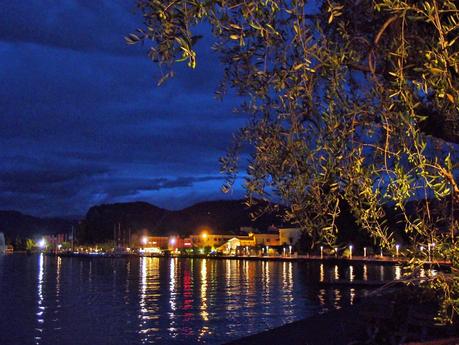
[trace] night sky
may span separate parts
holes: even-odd
[[[158,68],[146,57],[146,47],[125,45],[124,36],[141,26],[140,14],[135,11],[134,0],[32,0],[22,1],[0,0],[0,117],[0,209],[12,209],[39,216],[83,215],[93,204],[142,200],[167,208],[178,209],[198,201],[242,197],[242,189],[237,186],[230,196],[219,191],[224,178],[219,172],[218,158],[224,154],[233,133],[246,119],[231,112],[240,102],[231,94],[222,102],[215,99],[214,92],[223,71],[208,46],[209,40],[205,39],[198,44],[198,67],[193,71],[184,67],[177,68],[177,77],[160,87],[155,86],[160,74]]]

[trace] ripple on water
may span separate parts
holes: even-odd
[[[330,309],[338,309],[355,302],[364,291],[356,288],[333,288],[318,284],[335,279],[361,280],[374,279],[389,279],[400,274],[399,270],[388,267],[365,265],[333,265],[310,263],[197,259],[157,258],[104,259],[54,258],[41,255],[33,256],[13,255],[0,259],[0,304],[4,309],[0,314],[0,344],[48,344],[52,343],[79,344],[109,343],[114,345],[127,344],[216,344],[274,327]]]

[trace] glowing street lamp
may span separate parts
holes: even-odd
[[[323,246],[321,246],[320,249],[320,256],[322,260],[323,258]]]
[[[176,238],[174,237],[172,237],[169,242],[171,244],[169,245],[175,246],[176,242]]]
[[[292,247],[293,246],[289,245],[289,254],[291,257],[292,253]]]
[[[208,236],[207,232],[203,232],[201,233],[201,237],[205,242],[207,240]]]
[[[269,249],[269,246],[266,246],[266,255],[268,256],[269,255],[268,253]]]
[[[399,251],[400,245],[398,244],[396,244],[396,257],[400,256],[399,255]]]
[[[45,249],[47,244],[45,239],[43,237],[38,243],[38,247],[43,250],[44,249]]]
[[[147,236],[143,236],[141,240],[141,241],[144,246],[148,244],[148,238]]]
[[[352,254],[353,246],[351,245],[349,247],[349,251],[350,255],[349,256],[351,260],[352,258]]]
[[[367,248],[366,247],[362,248],[364,249],[364,257],[367,257]]]

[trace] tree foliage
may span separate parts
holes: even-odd
[[[222,159],[222,167],[228,175],[228,189],[238,173],[238,154],[244,142],[253,148],[248,168],[247,189],[249,201],[280,199],[288,208],[286,218],[299,224],[315,243],[334,244],[338,230],[336,223],[343,201],[349,206],[359,225],[384,247],[394,248],[393,232],[387,225],[386,208],[396,208],[403,216],[404,231],[409,235],[413,247],[436,243],[440,255],[453,262],[453,273],[459,268],[456,244],[458,226],[459,188],[457,178],[457,146],[459,139],[459,8],[453,0],[351,0],[345,1],[267,0],[138,0],[138,6],[143,13],[144,27],[126,38],[128,43],[149,42],[149,57],[164,68],[164,79],[172,76],[175,63],[184,61],[193,69],[199,61],[193,46],[199,37],[194,32],[201,23],[209,26],[215,40],[214,49],[224,67],[224,78],[216,93],[223,95],[228,88],[234,88],[246,100],[240,108],[249,115],[247,126],[240,130],[228,155]],[[453,274],[442,277],[444,284],[437,278],[433,284],[447,286],[443,316],[454,314],[459,306],[458,276]]]

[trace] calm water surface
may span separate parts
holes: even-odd
[[[218,344],[313,315],[329,309],[340,308],[353,303],[367,291],[346,287],[325,287],[318,282],[336,279],[362,279],[381,280],[391,279],[400,274],[400,268],[369,265],[338,265],[314,263],[162,258],[141,258],[119,259],[97,258],[57,258],[40,255],[30,256],[16,254],[0,257],[0,345],[54,344],[78,345],[91,344]]]

